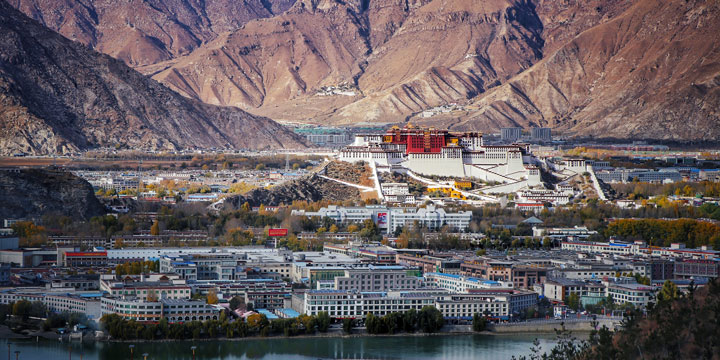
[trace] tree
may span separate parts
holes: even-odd
[[[217,304],[218,302],[217,290],[214,288],[213,288],[209,290],[207,296],[207,303],[210,304]]]
[[[150,229],[150,234],[156,236],[160,235],[159,221],[157,220],[155,220]]]
[[[323,311],[318,313],[317,318],[317,322],[318,330],[321,332],[327,332],[329,328],[331,320],[328,312]]]
[[[358,226],[354,224],[351,224],[347,226],[347,231],[351,233],[354,233],[359,231],[359,227]]]
[[[543,246],[545,249],[549,249],[552,245],[552,242],[551,238],[547,237],[546,236],[543,240]]]
[[[249,203],[249,202],[245,201],[247,202],[243,203],[242,208],[241,206],[242,211],[246,212],[250,212],[251,211],[251,207]]]
[[[431,333],[436,332],[440,330],[444,324],[444,320],[442,314],[436,307],[432,306],[425,306],[419,311],[418,322],[419,328],[426,333]]]
[[[338,226],[336,224],[332,224],[329,229],[329,232],[333,233],[337,233],[339,230]]]
[[[663,285],[658,296],[658,300],[662,302],[667,301],[672,301],[679,298],[679,292],[677,286],[671,280],[666,280]]]
[[[238,296],[234,296],[229,302],[229,306],[231,310],[235,310],[243,306],[244,306],[244,299]]]
[[[257,331],[264,327],[268,325],[269,323],[265,315],[256,313],[249,316],[248,315],[247,321],[249,327]]]
[[[351,334],[353,327],[354,329],[355,323],[354,319],[346,318],[344,319],[343,320],[343,329],[344,333],[349,334]]]
[[[476,332],[480,332],[485,330],[487,325],[487,319],[480,314],[476,312],[473,316],[472,329]]]
[[[568,307],[576,311],[579,307],[580,303],[579,297],[577,293],[573,292],[568,296],[567,303]]]

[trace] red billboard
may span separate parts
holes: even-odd
[[[272,237],[280,237],[287,236],[288,232],[288,229],[269,229],[268,231],[268,235]]]

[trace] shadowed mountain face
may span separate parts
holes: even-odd
[[[462,129],[493,131],[504,126],[550,126],[572,135],[604,137],[678,139],[712,139],[718,136],[717,90],[718,2],[699,0],[485,0],[309,0],[262,3],[267,12],[253,12],[258,16],[218,20],[212,11],[190,22],[198,8],[210,8],[203,1],[146,1],[138,9],[149,7],[178,21],[190,35],[177,37],[171,22],[136,21],[133,29],[84,25],[94,12],[110,19],[129,19],[122,5],[99,2],[81,6],[79,2],[15,0],[18,7],[69,37],[67,28],[91,28],[97,39],[107,38],[114,47],[122,45],[124,55],[101,46],[102,41],[89,39],[83,41],[123,60],[185,96],[211,104],[237,106],[256,114],[287,121],[343,124],[412,122]],[[420,118],[421,111],[449,103],[461,103],[462,110]],[[134,35],[147,34],[165,51],[158,55]],[[255,7],[250,0],[231,5],[246,10]],[[148,30],[159,23],[167,36]],[[50,14],[82,14],[86,9],[89,14],[57,17]],[[148,18],[144,9],[134,16]],[[328,87],[340,85],[341,90],[328,91]],[[74,11],[57,11],[69,7]]]
[[[138,149],[161,150],[202,147],[259,148],[305,147],[304,141],[271,120],[251,115],[236,108],[211,106],[181,96],[130,68],[120,61],[93,51],[83,45],[69,40],[47,29],[14,9],[5,2],[0,0],[0,142],[0,155],[21,152],[32,154],[69,153],[99,147],[129,147]]]

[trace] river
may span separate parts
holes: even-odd
[[[509,359],[514,355],[528,354],[534,338],[538,337],[545,351],[554,344],[552,335],[450,335],[428,336],[339,337],[281,338],[247,339],[235,341],[184,341],[135,343],[133,359],[143,360],[142,353],[148,353],[147,360],[163,359],[161,360],[193,359],[191,346],[196,346],[196,360],[211,359],[236,360],[252,359],[256,360],[283,359],[297,360],[318,359],[414,359],[422,360],[439,359],[459,360]],[[11,359],[15,359],[15,351],[20,351],[18,359],[49,360],[75,359],[90,360],[111,360],[130,359],[130,343],[107,343],[101,342],[81,344],[77,342],[70,344],[51,341],[10,340]],[[6,358],[8,340],[2,339],[0,343],[0,359]]]

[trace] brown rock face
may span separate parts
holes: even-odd
[[[306,146],[304,141],[270,119],[250,115],[236,108],[220,108],[185,98],[131,69],[120,61],[94,52],[47,29],[14,9],[5,2],[0,0],[0,125],[0,154],[23,152],[31,154],[69,153],[91,148],[116,146],[155,150],[166,150],[201,147],[238,148],[294,148]]]
[[[129,5],[106,2],[14,0],[15,5],[68,36],[75,37],[133,65],[184,96],[212,104],[237,106],[253,113],[278,120],[328,124],[396,123],[410,120],[428,125],[495,132],[500,126],[548,126],[579,136],[692,140],[718,138],[718,29],[718,1],[705,0],[349,0],[310,0],[273,2],[266,12],[256,11],[253,16],[227,15],[198,0],[131,0],[127,3],[144,10],[130,16]],[[421,111],[452,102],[466,106],[462,111],[422,118]],[[218,0],[213,7],[256,8],[250,0],[242,3]],[[328,94],[325,87],[341,85],[350,91]],[[48,131],[39,126],[32,131]]]
[[[495,128],[508,125],[542,125],[561,129],[576,135],[602,137],[706,140],[717,140],[720,136],[720,43],[720,3],[711,1],[638,1],[616,17],[584,32],[532,67],[502,86],[478,97],[473,104],[477,110],[469,113],[464,120],[454,123],[457,129]]]
[[[470,98],[507,79],[530,66],[541,57],[541,22],[527,3],[499,0],[478,2],[469,0],[442,0],[409,2],[394,0],[347,2],[325,0],[297,2],[286,14],[269,19],[251,21],[242,28],[174,62],[154,77],[180,93],[209,103],[257,108],[258,113],[286,120],[296,120],[315,107],[329,107],[324,114],[320,111],[318,120],[325,118],[342,123],[399,121],[408,115],[436,105]],[[328,101],[315,95],[320,87],[336,85],[346,82],[357,87],[356,96],[344,101]]]
[[[237,29],[250,20],[269,17],[287,10],[292,4],[294,0],[149,0],[10,0],[11,5],[48,27],[71,39],[90,46],[97,50],[124,61],[131,66],[149,65],[188,53],[202,44],[215,38],[218,34]]]

